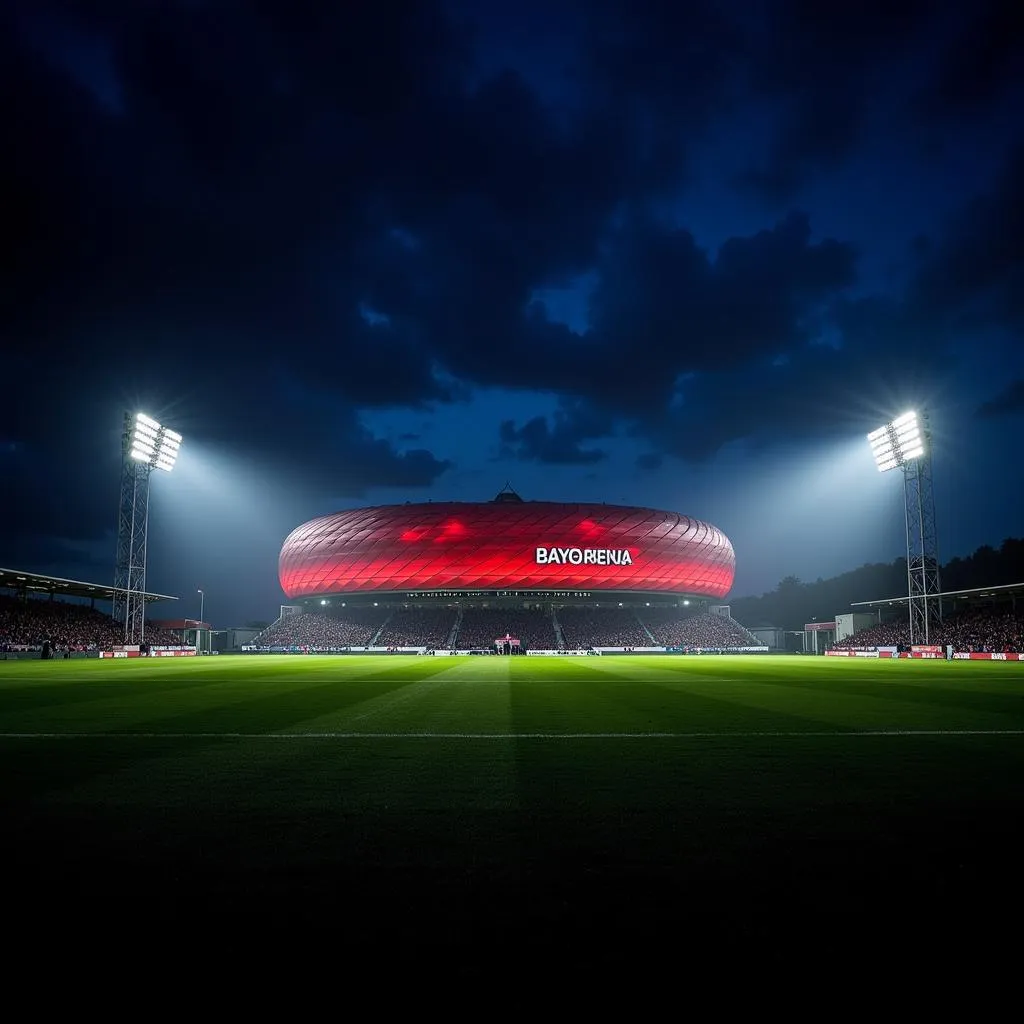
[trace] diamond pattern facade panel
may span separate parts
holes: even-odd
[[[298,527],[285,539],[279,559],[279,581],[289,598],[342,594],[366,594],[430,590],[569,590],[660,592],[723,598],[732,586],[736,559],[729,539],[712,525],[674,513],[634,507],[542,502],[409,504],[361,508],[320,517]]]

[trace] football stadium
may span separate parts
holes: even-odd
[[[281,590],[295,603],[282,606],[279,620],[245,647],[248,652],[318,651],[322,652],[487,653],[517,654],[683,650],[764,650],[755,637],[731,619],[728,606],[720,603],[732,587],[736,558],[728,538],[713,525],[676,513],[624,506],[525,501],[508,486],[491,502],[425,503],[363,508],[321,517],[299,526],[286,538],[279,558]]]
[[[1007,905],[1007,880],[1017,871],[1020,779],[1024,777],[1024,685],[1018,587],[948,595],[948,616],[932,623],[928,644],[916,643],[906,604],[882,615],[834,610],[804,631],[805,654],[785,654],[732,617],[729,603],[737,556],[721,529],[686,515],[632,506],[524,501],[508,487],[489,502],[410,503],[354,509],[311,519],[283,539],[277,569],[284,600],[274,621],[231,651],[213,648],[207,621],[154,617],[174,596],[118,588],[0,569],[0,754],[8,871],[34,893],[25,936],[71,906],[78,920],[177,928],[202,920],[222,935],[264,935],[269,927],[299,939],[339,927],[360,959],[473,976],[527,955],[532,976],[558,975],[564,961],[632,971],[720,961],[724,950],[782,967],[799,948],[803,965],[862,945],[915,960],[935,930],[969,924],[974,905]],[[828,923],[830,948],[805,949],[807,933]]]

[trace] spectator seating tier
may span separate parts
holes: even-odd
[[[15,646],[41,647],[47,640],[58,650],[84,651],[89,650],[106,650],[124,643],[124,624],[113,620],[109,613],[85,605],[57,600],[34,598],[23,600],[19,597],[0,595],[0,647]],[[178,645],[181,639],[168,631],[147,622],[145,636],[146,642],[153,645]]]
[[[493,649],[495,640],[506,635],[519,640],[525,649],[556,649],[557,643],[551,611],[496,607],[492,608],[468,608],[464,610],[454,647],[461,649]]]
[[[641,609],[641,617],[658,645],[670,647],[713,649],[723,649],[761,646],[760,642],[744,627],[730,617],[706,613],[684,614],[680,609],[670,608]]]

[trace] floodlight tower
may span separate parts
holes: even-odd
[[[122,462],[117,547],[114,587],[114,620],[124,626],[124,644],[142,644],[145,634],[146,562],[150,475],[154,468],[169,472],[173,469],[182,439],[180,434],[163,426],[143,413],[125,412],[122,436]]]
[[[935,507],[932,479],[931,438],[926,414],[908,412],[867,435],[879,472],[885,472],[897,468],[903,471],[907,546],[908,608],[911,644],[920,643],[929,644],[931,629],[941,621],[942,613]]]

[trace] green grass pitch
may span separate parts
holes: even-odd
[[[72,907],[75,914],[170,924],[193,920],[314,928],[342,920],[365,941],[472,961],[479,950],[528,943],[531,951],[584,950],[591,963],[634,955],[657,935],[659,957],[694,939],[778,956],[815,921],[829,921],[850,940],[868,934],[928,936],[1016,899],[1024,843],[1017,836],[1024,812],[1024,664],[723,656],[556,658],[264,656],[122,661],[0,662],[0,796],[6,878],[15,878],[25,921]]]

